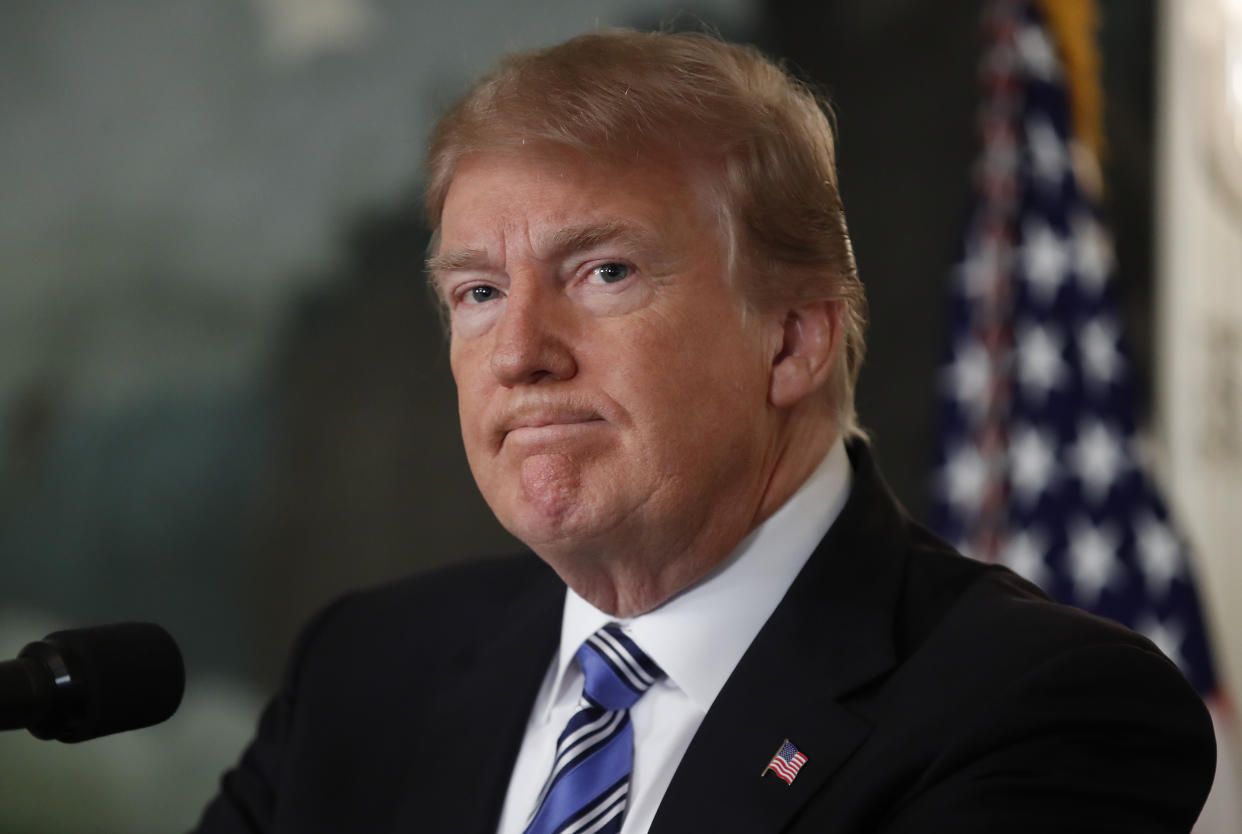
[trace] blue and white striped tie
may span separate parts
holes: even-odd
[[[628,709],[665,674],[612,622],[592,634],[577,651],[576,658],[585,677],[583,692],[587,704],[571,718],[559,740],[551,773],[545,783],[525,834],[615,834],[619,832],[627,804],[633,753],[633,732]]]

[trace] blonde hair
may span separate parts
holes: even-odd
[[[714,173],[708,184],[722,214],[738,289],[755,309],[825,300],[843,302],[843,360],[837,362],[826,387],[842,434],[859,434],[854,407],[854,386],[864,353],[865,295],[858,277],[838,188],[833,133],[827,107],[809,88],[754,48],[726,43],[709,34],[649,32],[615,29],[582,35],[552,47],[507,55],[441,118],[431,136],[425,209],[433,230],[438,228],[445,198],[460,159],[473,152],[520,153],[522,146],[552,144],[618,163],[631,164],[653,156],[690,162]]]

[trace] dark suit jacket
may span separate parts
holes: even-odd
[[[887,491],[863,444],[850,447],[855,473],[851,495],[839,518],[732,674],[685,753],[650,832],[736,832],[740,834],[880,832],[1188,832],[1210,785],[1215,761],[1212,726],[1201,702],[1179,673],[1147,640],[1107,622],[1047,601],[1037,589],[1005,570],[967,560],[908,519]],[[558,642],[564,586],[534,556],[466,567],[349,596],[328,609],[304,632],[282,690],[265,712],[256,738],[203,817],[200,833],[493,832],[534,697]],[[762,770],[786,737],[809,757],[792,786]]]

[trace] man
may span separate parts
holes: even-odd
[[[853,386],[862,355],[863,302],[837,191],[830,124],[811,94],[756,52],[701,36],[614,31],[583,36],[547,50],[508,57],[441,120],[431,143],[427,210],[436,232],[429,269],[449,321],[463,437],[474,478],[500,521],[540,557],[476,565],[351,596],[328,609],[304,633],[282,692],[265,713],[258,736],[205,815],[201,832],[675,832],[1189,831],[1212,779],[1212,728],[1193,690],[1146,639],[1054,603],[1011,573],[964,559],[907,518],[886,490],[854,421]]]

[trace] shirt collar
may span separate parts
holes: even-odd
[[[743,655],[836,518],[848,497],[851,472],[843,441],[838,439],[819,466],[784,505],[750,533],[720,566],[686,590],[651,612],[629,619],[616,618],[594,607],[569,588],[563,611],[561,642],[548,709],[556,702],[577,649],[597,628],[614,621],[668,674],[668,680],[681,689],[697,707],[706,712]]]

